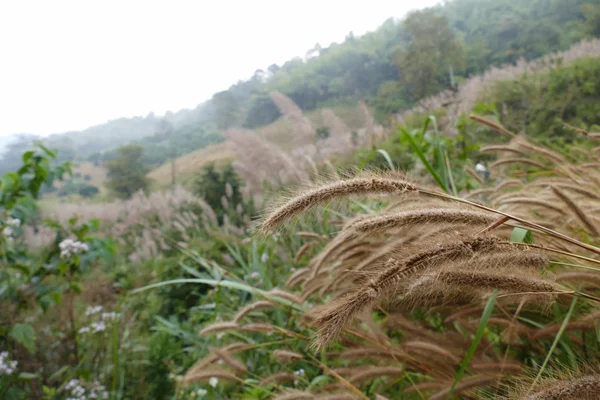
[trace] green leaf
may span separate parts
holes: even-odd
[[[27,349],[31,353],[35,353],[36,343],[36,339],[35,332],[32,326],[27,324],[23,324],[17,323],[13,327],[9,335],[16,341]]]
[[[364,157],[364,158],[358,165],[359,169],[363,169],[367,165],[370,160],[374,158],[377,153],[377,151],[375,150],[371,150],[368,155]]]
[[[389,156],[388,152],[383,149],[378,149],[377,152],[381,154],[386,160],[391,170],[395,169],[394,168],[394,165],[392,161],[390,156]]]
[[[440,187],[446,192],[448,193],[448,189],[445,183],[425,156],[425,155],[421,149],[416,143],[413,138],[411,134],[407,131],[404,128],[400,127],[400,131],[404,139],[408,142],[412,149],[419,158],[429,173]]]
[[[39,375],[33,373],[23,372],[18,375],[18,377],[19,379],[24,380],[31,380],[39,378]]]
[[[456,386],[462,378],[481,340],[487,327],[487,324],[494,308],[498,292],[494,290],[487,303],[482,315],[476,334],[466,355],[461,363],[459,370],[451,387],[445,398],[450,398]]]
[[[546,367],[566,328],[569,322],[576,305],[578,298],[577,296],[574,296],[569,309],[554,340],[540,369],[538,373],[527,394],[533,389],[541,377]]]
[[[532,244],[535,243],[533,236],[530,230],[525,229],[523,228],[515,227],[512,232],[511,234],[510,241],[513,242],[520,242],[528,244]]]

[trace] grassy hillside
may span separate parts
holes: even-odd
[[[580,39],[595,36],[600,32],[597,15],[600,8],[600,0],[452,0],[430,9],[411,14],[401,21],[390,19],[376,30],[361,37],[350,35],[341,43],[336,43],[326,48],[315,46],[304,60],[299,58],[255,72],[254,76],[214,95],[211,99],[192,110],[183,110],[158,118],[152,114],[142,117],[117,119],[82,131],[53,135],[46,140],[47,144],[60,151],[60,157],[66,160],[89,158],[99,162],[115,157],[115,148],[133,141],[141,143],[146,149],[146,163],[154,168],[169,160],[172,153],[179,156],[223,140],[222,133],[230,128],[259,128],[277,120],[282,115],[269,96],[270,92],[277,91],[292,99],[302,110],[307,111],[365,100],[375,111],[375,116],[383,122],[393,114],[410,108],[422,98],[456,85],[468,77],[482,72],[491,66],[515,62],[521,57],[532,59],[551,52],[565,49]],[[11,150],[0,164],[0,170],[7,171],[20,162],[10,154],[19,154],[30,145],[29,141],[10,145]]]
[[[187,154],[176,159],[175,168],[178,181],[191,174],[200,172],[202,167],[210,163],[220,164],[233,162],[236,158],[230,142],[226,141],[215,145],[210,145]],[[283,117],[249,134],[255,134],[276,145],[284,151],[290,151],[293,143],[293,127]],[[364,126],[364,117],[359,106],[337,106],[331,110],[352,130],[357,130]],[[165,185],[170,183],[172,178],[172,163],[168,162],[150,172],[147,176],[159,185]],[[312,125],[317,128],[325,125],[321,110],[315,110],[306,114]]]

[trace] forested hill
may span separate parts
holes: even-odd
[[[343,42],[324,48],[317,44],[302,58],[295,58],[280,66],[273,64],[265,70],[257,70],[249,80],[239,82],[192,110],[184,110],[159,118],[151,114],[145,117],[119,119],[81,131],[54,135],[46,139],[48,145],[59,150],[62,159],[91,158],[100,161],[111,157],[111,150],[128,142],[137,141],[145,147],[147,164],[160,165],[169,157],[179,155],[221,140],[220,132],[233,127],[255,128],[274,121],[281,115],[267,93],[278,91],[288,96],[304,110],[365,99],[376,111],[376,116],[382,120],[391,114],[411,106],[420,99],[450,87],[466,77],[480,73],[491,66],[514,62],[521,57],[532,59],[553,51],[565,49],[581,39],[600,35],[600,0],[451,0],[432,8],[412,13],[400,22],[390,18],[373,32],[357,37],[350,33]],[[12,157],[31,141],[31,137],[11,144],[0,166],[2,170],[13,165]]]

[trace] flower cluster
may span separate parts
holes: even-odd
[[[299,382],[299,378],[300,379],[305,376],[305,370],[301,368],[299,370],[295,371],[294,370],[294,375],[298,376],[298,378],[298,379],[295,380],[294,381],[294,385],[297,385]]]
[[[105,387],[97,381],[90,383],[77,379],[72,379],[65,385],[64,390],[69,392],[69,396],[66,400],[78,400],[101,399],[108,399],[109,394]]]
[[[86,311],[85,314],[87,316],[93,315],[99,313],[101,310],[102,312],[103,307],[102,305],[98,305],[96,306],[89,306]]]
[[[60,255],[62,259],[63,258],[70,258],[77,254],[87,252],[89,249],[88,245],[85,243],[71,239],[66,239],[59,243],[59,247],[61,251]]]
[[[109,323],[119,318],[121,314],[114,312],[106,312],[100,314],[98,321],[91,322],[90,326],[84,326],[77,331],[81,334],[86,333],[96,333],[105,331],[107,328],[107,322]],[[95,306],[89,306],[84,314],[87,316],[92,316],[97,314],[101,312],[104,307],[100,305]]]
[[[18,228],[21,224],[21,220],[15,218],[9,217],[5,220],[4,224],[4,228],[2,229],[2,233],[6,239],[10,242],[14,240],[13,236],[14,232],[14,228]]]
[[[0,353],[0,376],[5,375],[12,375],[16,370],[18,365],[18,361],[14,360],[9,360],[9,356],[8,352],[4,351]]]

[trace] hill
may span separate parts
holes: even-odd
[[[175,172],[178,181],[201,170],[203,166],[212,163],[218,165],[234,161],[236,157],[231,141],[227,141],[199,149],[175,159]],[[259,129],[254,133],[262,139],[272,143],[282,149],[289,150],[290,145],[293,141],[294,130],[282,116],[277,120]],[[355,104],[354,106],[338,106],[332,110],[344,123],[349,129],[358,130],[364,125],[364,117],[359,106]],[[156,185],[166,185],[172,181],[172,163],[167,163],[149,172],[148,176]],[[326,126],[323,116],[322,110],[314,110],[306,115],[313,126],[318,127]]]
[[[87,159],[100,163],[114,156],[114,148],[133,141],[143,144],[147,154],[146,161],[148,165],[157,167],[170,159],[223,140],[222,133],[232,128],[256,129],[268,125],[282,116],[268,93],[279,92],[288,97],[304,111],[365,101],[374,109],[377,120],[384,122],[394,113],[409,109],[422,99],[459,84],[467,78],[481,73],[492,66],[517,62],[520,58],[533,59],[552,52],[564,50],[577,41],[600,35],[599,0],[452,0],[431,8],[411,13],[402,20],[388,19],[377,29],[360,37],[349,34],[343,42],[324,47],[318,44],[308,51],[305,57],[292,59],[280,66],[273,64],[264,70],[258,69],[250,79],[238,82],[192,110],[183,110],[160,117],[150,114],[146,117],[122,118],[81,131],[52,135],[45,139],[46,144],[60,151],[62,160]],[[17,161],[10,154],[20,154],[31,142],[31,138],[8,145],[9,151],[0,164],[0,170],[9,170]]]

